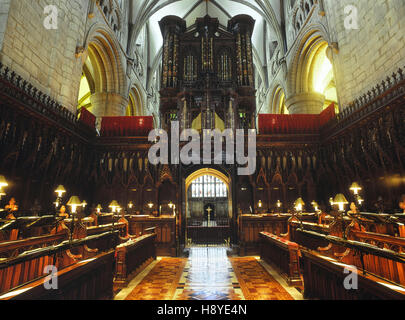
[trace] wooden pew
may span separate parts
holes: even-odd
[[[267,232],[279,236],[288,233],[288,223],[292,216],[291,214],[269,214],[267,215],[242,215],[238,217],[238,222],[239,242],[240,250],[239,254],[242,256],[247,255],[256,255],[260,253],[260,241],[259,232]],[[305,221],[317,221],[317,214],[304,214],[301,218]]]
[[[20,217],[16,219],[12,220],[0,220],[0,241],[10,241],[27,238],[33,237],[37,237],[46,234],[50,234],[51,230],[55,228],[61,220],[61,218],[50,215],[49,216],[35,217]]]
[[[240,250],[239,254],[242,256],[249,255],[256,255],[260,253],[260,232],[267,232],[276,235],[281,235],[287,231],[287,225],[288,219],[292,216],[282,215],[242,215],[238,217],[239,240]]]
[[[305,222],[301,224],[301,223],[292,220],[289,224],[289,233],[283,236],[290,241],[297,243],[299,246],[313,250],[317,250],[320,247],[326,247],[329,243],[321,239],[308,236],[304,233],[296,231],[302,227],[304,228],[304,230],[316,232],[322,234],[329,235],[329,225],[320,225],[312,223]]]
[[[376,224],[378,222],[380,231],[388,231],[393,232],[395,226],[401,226],[402,221],[399,221],[405,218],[402,214],[397,218],[388,215],[360,214],[355,216],[340,218],[335,216],[333,220],[329,221],[330,225],[322,225],[306,223],[291,222],[288,238],[299,244],[302,252],[313,250],[312,252],[332,260],[337,263],[354,266],[366,277],[369,276],[383,282],[387,282],[394,286],[400,291],[405,287],[405,255],[403,254],[405,247],[405,238],[384,234],[365,231],[370,227],[373,220],[369,217],[372,216]],[[318,279],[321,284],[323,279]],[[315,281],[313,278],[308,281]],[[311,276],[316,278],[316,274]]]
[[[155,228],[156,238],[156,242],[155,240],[157,255],[160,256],[176,256],[176,218],[173,216],[163,216],[159,217],[145,216],[131,216],[126,218],[129,222],[129,234],[139,236],[146,234],[149,228]]]
[[[126,225],[123,223],[118,222],[113,225],[111,224],[102,225],[94,226],[87,227],[87,235],[94,235],[102,233],[107,232],[114,230],[118,230],[121,237],[124,237],[126,233],[125,232]]]
[[[344,286],[344,280],[349,274],[344,272],[346,267],[350,271],[350,265],[344,264],[338,260],[323,256],[319,253],[302,250],[302,257],[304,268],[303,274],[304,278],[304,298],[309,299],[338,300],[405,300],[405,288],[370,274],[365,275],[361,272],[358,273],[358,290],[347,290]]]
[[[0,242],[0,258],[11,258],[17,256],[25,251],[56,245],[70,238],[70,229],[66,225],[64,220],[58,222],[58,226],[53,229],[50,234],[13,241]],[[120,235],[125,235],[125,225],[122,223],[116,223],[113,228],[112,225],[108,225],[91,227],[86,228],[86,231],[82,233],[81,239],[87,236],[95,235],[116,230],[120,231]],[[130,238],[120,238],[122,243],[126,241]],[[107,248],[110,245],[106,244]]]
[[[299,247],[297,244],[265,232],[260,232],[261,242],[261,259],[276,267],[286,281],[291,286],[302,286],[302,281],[300,272],[299,257]]]
[[[338,261],[345,264],[354,266],[365,273],[372,274],[378,277],[399,285],[405,286],[405,254],[363,242],[351,240],[346,240],[338,237],[322,235],[314,232],[299,230],[296,231],[303,233],[307,236],[330,243],[326,248],[318,248],[318,253]],[[366,233],[367,237],[372,237],[370,233]],[[357,234],[361,238],[361,231]],[[398,239],[392,240],[398,242]],[[377,235],[380,237],[383,235]],[[388,240],[387,235],[386,242]]]
[[[380,275],[385,278],[405,286],[405,265],[401,262],[391,260],[384,257],[365,255],[363,258],[364,268],[369,272]],[[389,235],[385,235],[355,230],[351,230],[349,233],[349,238],[363,243],[372,245],[386,250],[390,252],[395,252],[402,255],[405,251],[405,238],[395,237]],[[349,262],[354,261],[353,253],[349,253],[345,259]]]
[[[57,279],[58,289],[45,289],[44,283],[47,279],[47,277],[39,279],[33,282],[0,296],[0,300],[105,300],[113,298],[113,279],[114,251],[110,251],[98,255],[90,259],[80,261],[62,270],[58,271],[56,275]]]
[[[375,233],[383,234],[400,237],[405,237],[405,215],[401,214],[393,214],[395,215],[387,214],[367,213],[361,212],[363,213],[354,214],[352,215],[365,231]]]
[[[35,237],[21,240],[11,241],[4,242],[0,243],[0,258],[5,258],[9,259],[17,256],[25,251],[56,245],[68,239],[69,235],[67,232],[61,232],[61,233],[42,236],[40,237]]]
[[[116,215],[112,213],[99,213],[97,219],[98,225],[103,225],[112,224],[112,223],[117,221]]]
[[[70,240],[65,241],[58,245],[27,251],[17,256],[10,259],[0,259],[0,293],[6,292],[21,285],[39,278],[43,277],[44,267],[48,265],[55,265],[59,271],[81,260],[93,257],[103,251],[114,249],[119,242],[119,231],[114,231],[98,235],[90,236],[84,239]],[[80,255],[74,253],[75,250],[80,250]]]
[[[115,268],[114,291],[121,289],[126,286],[133,277],[147,264],[156,259],[156,245],[155,247],[156,234],[148,234],[129,241],[116,247],[116,263]]]

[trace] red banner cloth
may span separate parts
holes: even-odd
[[[331,119],[335,118],[336,115],[335,110],[335,103],[332,103],[329,107],[324,110],[320,115],[320,126],[321,128],[325,126]]]
[[[131,117],[104,117],[102,118],[100,135],[108,137],[125,136],[148,136],[151,130],[153,130],[153,116],[143,116],[145,117],[137,116],[133,116]]]
[[[260,134],[313,134],[319,132],[319,115],[287,115],[265,114],[259,114],[259,124]]]
[[[88,126],[92,128],[95,128],[96,121],[96,117],[84,107],[83,106],[80,110],[80,121]]]
[[[289,115],[267,114],[259,114],[259,128],[260,134],[316,134],[320,132],[320,128],[326,125],[329,121],[335,117],[335,105],[333,103],[319,115],[297,114]]]

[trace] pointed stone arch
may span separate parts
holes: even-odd
[[[285,91],[281,85],[276,85],[275,88],[272,93],[271,98],[270,109],[270,113],[275,114],[285,114],[289,112],[286,108],[285,103],[286,96]]]
[[[290,113],[298,113],[319,114],[323,110],[325,102],[325,95],[316,86],[315,81],[322,70],[319,69],[319,58],[321,55],[330,58],[331,56],[330,52],[332,49],[329,44],[328,33],[323,25],[317,24],[316,26],[311,25],[301,32],[301,36],[296,39],[298,44],[293,54],[293,59],[290,66],[287,78],[287,88],[288,96],[286,100],[286,106]],[[331,70],[334,72],[333,65]]]
[[[145,104],[143,95],[142,91],[139,87],[137,84],[133,85],[129,92],[129,101],[128,105],[126,109],[126,116],[144,116],[145,114]]]
[[[98,117],[103,116],[117,116],[124,115],[128,101],[126,97],[127,84],[123,62],[120,52],[120,45],[112,31],[105,26],[100,24],[95,24],[89,30],[86,36],[84,47],[84,54],[82,56],[84,75],[90,79],[89,84],[91,88],[91,94],[90,101],[93,113]]]

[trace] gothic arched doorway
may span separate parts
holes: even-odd
[[[230,186],[230,182],[228,177],[217,170],[206,168],[197,171],[191,174],[186,180],[186,186],[185,190],[186,200],[186,244],[188,247],[202,245],[214,245],[218,246],[223,245],[229,246],[230,240],[230,220],[232,216],[232,208]]]

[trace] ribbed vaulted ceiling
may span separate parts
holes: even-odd
[[[222,26],[226,27],[228,20],[234,16],[241,14],[247,14],[251,16],[256,20],[255,29],[253,36],[253,42],[255,54],[255,64],[265,65],[264,59],[266,50],[266,44],[272,41],[276,41],[283,47],[284,41],[281,30],[281,13],[280,4],[283,0],[137,0],[132,2],[130,45],[130,50],[135,47],[138,37],[143,31],[145,26],[147,25],[149,52],[149,64],[152,65],[157,62],[163,42],[158,22],[164,17],[168,15],[176,15],[186,20],[188,29],[194,25],[196,18],[205,16],[208,13],[212,17],[218,18]]]

